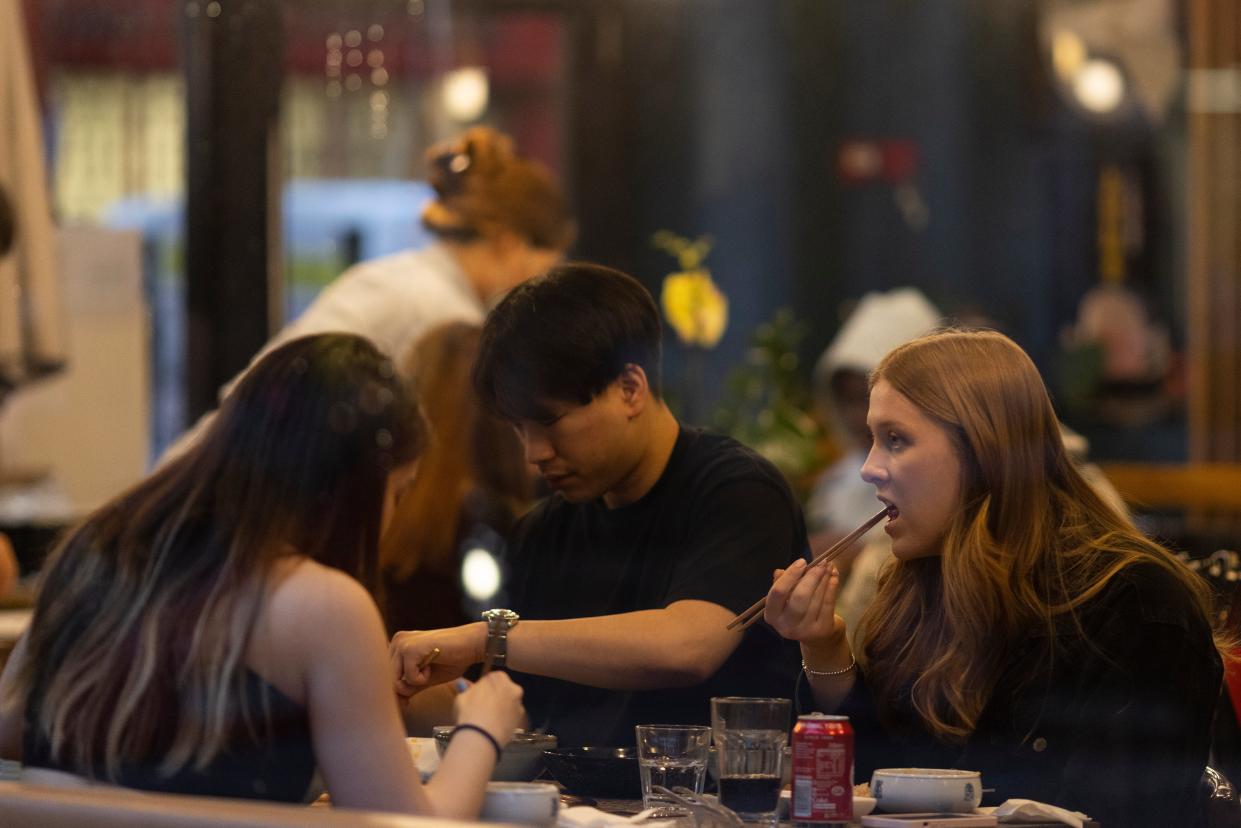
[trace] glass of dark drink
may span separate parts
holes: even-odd
[[[787,743],[790,726],[791,703],[790,699],[738,697],[716,697],[711,700],[712,730],[718,758],[718,786],[720,803],[734,811],[744,822],[771,826],[776,826],[784,749]]]

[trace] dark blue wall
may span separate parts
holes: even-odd
[[[755,327],[784,305],[812,325],[801,357],[809,364],[834,335],[851,303],[867,291],[916,285],[947,313],[987,316],[1026,347],[1054,388],[1059,332],[1074,320],[1079,299],[1096,281],[1095,186],[1101,162],[1120,161],[1148,172],[1151,245],[1132,281],[1176,332],[1180,330],[1175,286],[1168,163],[1177,156],[1176,138],[1130,122],[1109,132],[1087,124],[1054,96],[1037,42],[1035,0],[841,0],[627,0],[625,74],[632,98],[630,165],[624,181],[601,182],[604,187],[625,187],[635,209],[628,231],[632,256],[615,263],[632,270],[656,291],[673,260],[650,247],[650,234],[661,228],[692,236],[710,232],[717,243],[707,263],[732,304],[728,335],[707,360],[707,397],[716,398],[724,375],[741,360]],[[856,138],[910,140],[920,153],[915,185],[929,212],[924,226],[907,222],[888,183],[853,185],[840,181],[835,169],[840,142]],[[674,340],[665,361],[673,388],[684,368]]]

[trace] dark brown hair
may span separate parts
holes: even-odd
[[[162,772],[172,774],[191,763],[200,770],[225,749],[239,722],[253,723],[245,698],[245,650],[265,597],[267,576],[278,559],[296,553],[346,572],[371,587],[377,582],[379,530],[389,471],[416,458],[424,440],[422,421],[389,362],[368,340],[349,334],[327,334],[295,339],[263,357],[226,399],[205,437],[190,450],[89,516],[60,543],[46,566],[28,637],[28,653],[5,704],[32,699],[38,710],[28,727],[37,728],[59,765],[85,775],[117,779],[123,764],[159,758]]]

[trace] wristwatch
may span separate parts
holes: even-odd
[[[516,612],[506,609],[497,609],[484,610],[481,615],[488,625],[486,646],[482,671],[484,675],[492,669],[504,669],[506,665],[507,653],[507,633],[519,622],[519,616]]]

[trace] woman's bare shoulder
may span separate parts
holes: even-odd
[[[302,702],[307,678],[313,666],[328,669],[339,659],[347,660],[359,650],[369,646],[384,649],[386,637],[378,609],[371,595],[358,581],[347,574],[300,556],[291,556],[278,562],[269,579],[266,596],[249,648],[247,661],[252,668],[292,698]]]
[[[379,617],[374,599],[361,583],[346,573],[301,556],[292,556],[279,562],[272,574],[265,611],[276,628],[294,627],[298,632],[316,628],[315,636],[330,635],[330,626],[341,625],[351,628]]]

